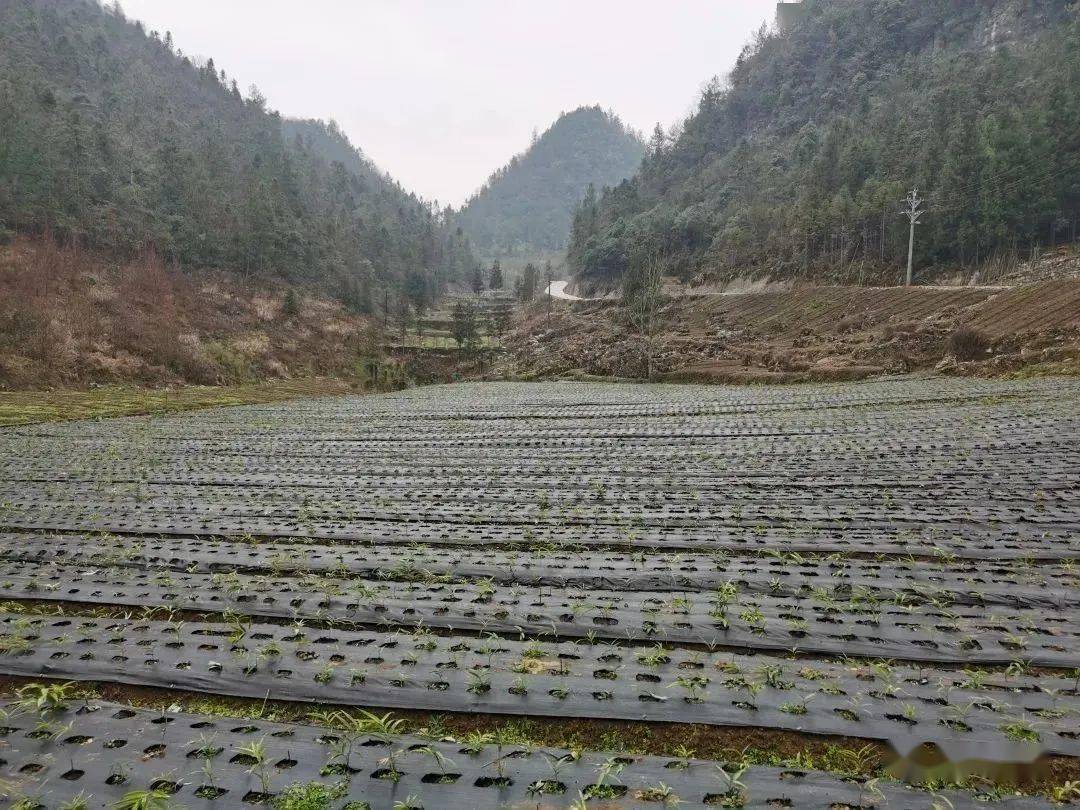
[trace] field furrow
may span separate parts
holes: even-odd
[[[0,431],[0,671],[15,687],[0,778],[58,802],[89,783],[102,798],[151,784],[191,804],[264,803],[296,781],[321,782],[372,806],[565,806],[575,799],[637,807],[678,797],[687,806],[942,807],[940,799],[889,780],[900,777],[992,786],[1006,806],[1039,806],[1039,799],[1002,799],[1017,787],[1057,795],[1080,776],[1080,384],[1063,380],[1008,383],[925,378],[833,386],[764,389],[566,384],[475,384],[197,412],[189,415],[30,426]],[[540,744],[569,722],[588,748],[625,748],[622,735],[635,734],[636,755],[552,752]],[[266,710],[323,727],[196,716],[200,699],[249,718]],[[172,708],[164,713],[78,702],[76,693]],[[698,761],[672,741],[694,738],[728,763]],[[471,724],[469,734],[429,733],[431,724]],[[973,793],[954,793],[947,806],[970,806]],[[537,740],[519,751],[509,740]],[[833,774],[812,774],[811,760]]]

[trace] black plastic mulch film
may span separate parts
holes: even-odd
[[[1080,756],[1080,735],[1073,725],[1080,710],[1076,682],[1066,678],[1006,676],[932,670],[881,663],[842,665],[765,656],[744,656],[644,647],[513,641],[497,638],[440,637],[427,632],[354,632],[290,626],[124,620],[0,614],[0,634],[8,651],[0,657],[0,672],[154,686],[250,697],[391,708],[752,726],[884,740],[903,755],[925,742],[934,741],[953,759],[1030,760],[1033,748],[1016,745],[1007,730],[1021,727],[1038,736],[1038,747],[1050,753]]]
[[[13,713],[3,720],[0,774],[11,792],[51,808],[81,793],[96,807],[111,806],[131,791],[152,789],[168,793],[180,807],[238,807],[263,803],[294,785],[316,781],[344,788],[334,807],[410,808],[537,808],[566,806],[579,796],[594,806],[664,807],[677,797],[682,807],[727,806],[764,807],[857,808],[881,805],[893,808],[933,808],[946,799],[954,809],[991,805],[1012,808],[1048,807],[1048,803],[1027,797],[994,801],[957,793],[934,796],[887,782],[868,784],[795,769],[753,768],[732,775],[712,761],[586,754],[576,759],[565,751],[491,745],[481,746],[398,736],[360,728],[350,731],[162,711],[143,711],[95,701],[44,716]]]
[[[809,596],[778,597],[759,593],[676,593],[546,588],[513,585],[401,583],[358,579],[311,579],[248,575],[151,572],[127,568],[87,569],[59,564],[0,562],[0,598],[39,600],[215,612],[230,611],[268,617],[337,620],[369,626],[420,626],[479,632],[542,634],[551,637],[667,642],[768,650],[813,652],[964,664],[1008,664],[1018,660],[1045,666],[1080,667],[1080,632],[1075,611],[1012,607],[989,610],[977,607],[893,604],[862,598],[856,602]]]
[[[1079,585],[1070,560],[1080,558],[1079,383],[906,380],[769,390],[688,386],[464,385],[367,398],[343,398],[205,411],[176,417],[28,426],[0,434],[0,599],[233,615],[232,623],[3,614],[0,672],[360,706],[750,726],[885,740],[902,753],[931,740],[952,758],[1026,762],[1036,749],[1077,756],[1077,685],[1067,677],[968,671],[972,665],[1080,667]],[[56,801],[84,790],[114,801],[133,785],[175,787],[183,805],[237,806],[296,781],[350,777],[349,795],[383,808],[414,797],[426,807],[564,806],[576,797],[656,805],[669,788],[688,806],[722,803],[731,783],[712,762],[673,768],[670,761],[593,755],[568,763],[542,753],[463,754],[461,744],[423,751],[421,741],[355,746],[346,765],[330,732],[250,722],[108,710],[73,712],[39,730],[21,715],[6,721],[3,778]],[[819,775],[756,769],[742,775],[747,806],[930,807],[932,797],[889,785],[876,800],[866,786]],[[252,738],[266,745],[268,769],[233,757]],[[856,656],[861,662],[827,663],[791,653]],[[104,784],[115,769],[130,781]]]
[[[789,595],[823,589],[841,599],[858,589],[872,589],[891,599],[1030,607],[1080,607],[1080,590],[1073,566],[1049,562],[965,560],[908,560],[849,558],[777,554],[765,556],[731,552],[665,554],[599,549],[554,549],[543,551],[414,547],[408,550],[305,543],[245,543],[216,539],[37,534],[0,534],[0,560],[57,561],[81,565],[114,565],[204,572],[295,573],[318,572],[331,575],[397,578],[449,577],[460,580],[489,578],[498,582],[559,587],[608,588],[641,591],[712,591],[733,582],[743,590]]]
[[[546,542],[639,546],[943,554],[989,558],[1022,557],[1070,559],[1080,554],[1075,476],[1068,473],[1075,444],[1075,393],[1068,383],[1032,385],[1025,389],[990,383],[925,381],[871,385],[855,393],[828,387],[812,394],[679,391],[651,392],[666,401],[652,405],[636,392],[554,386],[546,393],[520,386],[450,389],[374,399],[299,403],[187,415],[181,420],[128,420],[97,425],[32,426],[0,435],[0,499],[6,504],[0,525],[16,528],[208,535],[314,536],[351,542],[503,543]]]
[[[962,534],[933,527],[924,532],[891,528],[830,530],[805,529],[762,530],[720,528],[703,532],[686,529],[653,530],[629,527],[545,525],[530,523],[506,527],[464,521],[460,523],[423,521],[410,514],[391,520],[362,519],[352,523],[250,518],[219,519],[207,516],[175,516],[133,519],[122,513],[110,515],[96,509],[73,513],[53,507],[19,510],[8,508],[0,525],[10,529],[126,533],[150,535],[292,538],[313,538],[345,544],[411,545],[415,543],[461,546],[511,545],[531,547],[538,545],[602,546],[664,551],[696,550],[762,551],[939,556],[989,560],[1071,560],[1080,557],[1080,541],[1075,530],[1043,530],[1023,532],[1004,527],[985,530],[965,529]]]

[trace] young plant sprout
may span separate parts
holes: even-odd
[[[62,712],[67,709],[67,701],[71,699],[74,683],[70,682],[62,684],[43,684],[35,683],[29,684],[16,690],[18,698],[17,707],[20,711],[36,713],[44,718],[52,714]]]

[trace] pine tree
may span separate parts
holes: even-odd
[[[539,283],[539,270],[534,264],[530,262],[525,267],[520,278],[520,287],[517,288],[518,298],[524,303],[530,303],[535,297]]]
[[[423,334],[423,318],[430,301],[429,285],[427,276],[423,273],[418,271],[412,271],[406,279],[405,293],[412,306],[416,316],[416,329],[418,337],[422,340]]]
[[[290,288],[286,292],[282,302],[281,313],[283,317],[290,320],[298,317],[300,313],[301,307],[299,297],[294,289]]]
[[[460,348],[471,349],[474,345],[478,337],[477,326],[476,310],[472,303],[465,301],[456,303],[452,310],[451,334]]]
[[[500,341],[509,329],[512,321],[513,312],[511,303],[506,301],[500,301],[495,307],[492,312],[492,329]]]

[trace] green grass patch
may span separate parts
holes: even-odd
[[[150,389],[127,386],[112,386],[86,390],[0,392],[0,427],[52,421],[76,420],[137,415],[158,415],[203,408],[264,403],[304,397],[353,393],[360,389],[347,381],[329,378],[307,378],[227,386],[189,386],[173,389]]]

